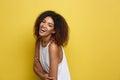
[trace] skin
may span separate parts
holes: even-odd
[[[50,62],[50,69],[49,73],[45,72],[42,68],[39,60],[39,55],[41,55],[37,53],[39,52],[36,52],[34,60],[34,70],[39,77],[43,80],[57,80],[58,66],[58,65],[62,60],[62,48],[56,44],[54,40],[52,40],[51,44],[49,46]],[[49,42],[52,38],[51,35],[55,33],[54,28],[54,23],[53,19],[49,16],[48,16],[40,23],[39,34],[42,38],[41,37],[42,46],[45,47]],[[38,44],[37,46],[39,46]],[[38,51],[37,49],[36,51]]]

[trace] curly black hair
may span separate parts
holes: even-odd
[[[67,44],[68,40],[68,34],[69,30],[68,25],[66,21],[63,16],[62,16],[54,11],[49,11],[51,10],[47,11],[46,11],[40,14],[36,20],[34,27],[34,34],[36,38],[36,42],[40,39],[39,30],[40,27],[39,26],[40,24],[44,19],[45,18],[49,16],[52,18],[55,24],[54,27],[54,29],[56,33],[51,35],[53,36],[52,37],[55,41],[57,45],[62,45],[62,46]]]

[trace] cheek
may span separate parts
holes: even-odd
[[[42,26],[42,22],[41,24],[40,22],[39,27]]]
[[[49,33],[53,33],[54,29],[49,29],[48,31]]]

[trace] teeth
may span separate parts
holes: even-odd
[[[47,30],[44,29],[40,29],[44,32]]]

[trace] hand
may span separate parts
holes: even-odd
[[[44,80],[54,80],[54,77],[49,77],[48,74],[44,74],[44,77],[41,78]]]
[[[54,80],[54,77],[47,77],[47,80]]]
[[[34,61],[35,64],[39,62],[39,58],[37,56],[36,58],[35,56]]]

